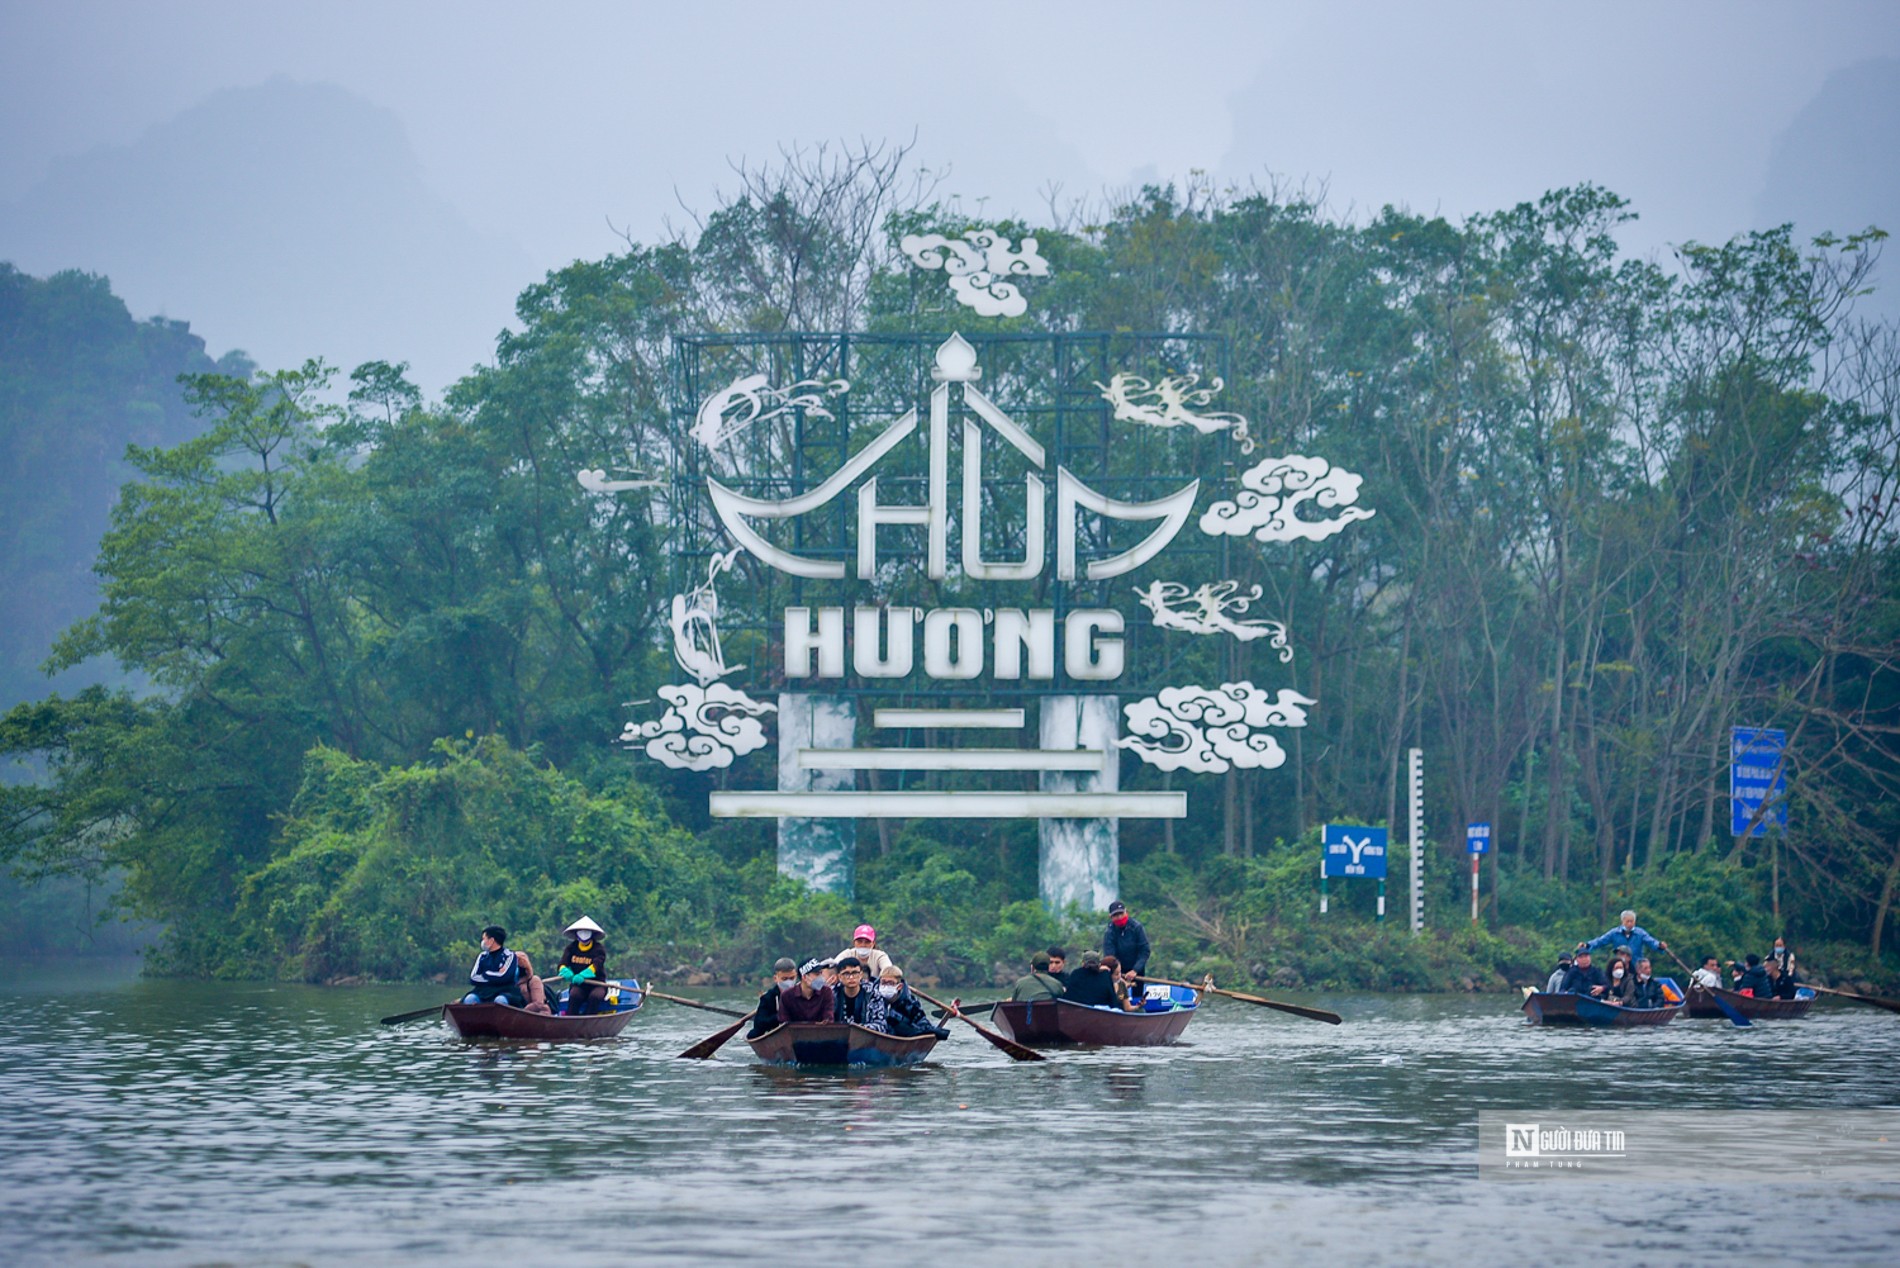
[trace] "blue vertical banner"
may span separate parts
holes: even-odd
[[[1490,848],[1492,826],[1488,823],[1473,823],[1467,825],[1467,852],[1472,855],[1480,855],[1488,853]]]
[[[1785,832],[1788,821],[1785,768],[1783,760],[1787,732],[1778,729],[1734,727],[1731,733],[1731,834],[1737,836],[1766,836],[1770,823]],[[1769,804],[1769,810],[1750,828],[1764,802]]]

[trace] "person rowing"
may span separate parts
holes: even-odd
[[[605,949],[602,939],[603,929],[584,915],[564,930],[571,938],[561,957],[558,974],[568,985],[568,999],[565,1013],[571,1016],[588,1015],[601,1010],[607,994]]]
[[[461,1003],[500,1003],[519,1008],[524,1006],[525,1000],[519,988],[521,969],[516,953],[506,948],[507,931],[499,926],[491,925],[483,929],[480,939],[481,951],[469,975],[471,987]]]
[[[1607,947],[1613,952],[1620,950],[1627,952],[1632,962],[1649,954],[1652,949],[1668,950],[1668,944],[1656,938],[1636,924],[1636,913],[1632,910],[1624,910],[1620,916],[1620,923],[1595,939],[1577,944],[1576,951],[1593,951]]]
[[[780,1025],[780,1001],[785,993],[797,991],[798,971],[795,962],[782,956],[775,962],[773,981],[761,995],[753,1016],[753,1024],[747,1038],[757,1038]]]

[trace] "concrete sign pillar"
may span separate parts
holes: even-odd
[[[851,749],[855,741],[856,709],[851,697],[782,692],[778,698],[779,751],[778,786],[780,793],[854,791],[857,777],[854,770],[806,769],[799,756],[802,749]],[[805,818],[779,817],[777,862],[779,873],[805,881],[811,888],[850,896],[854,895],[856,820],[845,818]]]
[[[1040,818],[1040,897],[1047,908],[1058,912],[1073,902],[1094,913],[1103,910],[1118,894],[1118,820],[1113,818],[1065,819]],[[1043,792],[1114,792],[1119,790],[1119,697],[1110,695],[1061,695],[1045,697],[1041,704],[1040,741],[1044,750],[1082,750],[1101,754],[1101,767],[1088,771],[1042,771],[1038,783]]]

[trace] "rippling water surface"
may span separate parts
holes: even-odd
[[[1742,1029],[1700,1020],[1629,1032],[1567,1032],[1528,1027],[1505,997],[1302,997],[1345,1014],[1336,1028],[1225,1000],[1208,1004],[1176,1047],[1055,1054],[1049,1063],[1018,1066],[963,1027],[925,1067],[852,1075],[759,1068],[738,1039],[707,1063],[675,1059],[723,1019],[653,1001],[617,1041],[557,1046],[469,1045],[431,1021],[384,1029],[377,1017],[432,1002],[443,988],[335,988],[76,979],[0,998],[0,1262],[112,1259],[138,1263],[530,1262],[594,1266],[642,1258],[848,1263],[976,1256],[1011,1263],[1465,1262],[1896,1262],[1900,1184],[1788,1191],[1771,1169],[1743,1172],[1722,1158],[1668,1186],[1479,1180],[1475,1131],[1479,1110],[1900,1107],[1900,1017],[1827,1001],[1807,1021]],[[750,996],[702,991],[701,996],[749,1008]]]

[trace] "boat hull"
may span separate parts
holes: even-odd
[[[1166,1012],[1136,1013],[1110,1011],[1063,1000],[1027,1002],[1001,1001],[992,1013],[994,1027],[1006,1037],[1029,1046],[1158,1046],[1173,1042],[1183,1032],[1197,1011],[1195,1007],[1176,1008]]]
[[[621,1033],[639,1010],[639,1006],[619,1011],[574,1017],[540,1014],[498,1003],[476,1004],[457,1003],[445,1006],[446,1021],[463,1039],[503,1039],[554,1042],[609,1038]]]
[[[1679,1004],[1652,1009],[1635,1009],[1607,1003],[1576,994],[1535,992],[1525,999],[1522,1007],[1530,1023],[1543,1025],[1615,1028],[1664,1025],[1675,1018],[1683,1006]]]
[[[1806,1016],[1816,999],[1812,992],[1791,1000],[1765,999],[1742,995],[1735,991],[1722,988],[1707,988],[1696,986],[1688,991],[1687,1011],[1690,1018],[1728,1018],[1729,1014],[1722,1007],[1717,998],[1733,1007],[1737,1013],[1750,1020],[1791,1020]]]
[[[939,1040],[935,1035],[901,1037],[873,1031],[849,1023],[793,1023],[781,1025],[756,1038],[746,1037],[757,1058],[771,1065],[882,1068],[913,1065],[925,1060]]]

